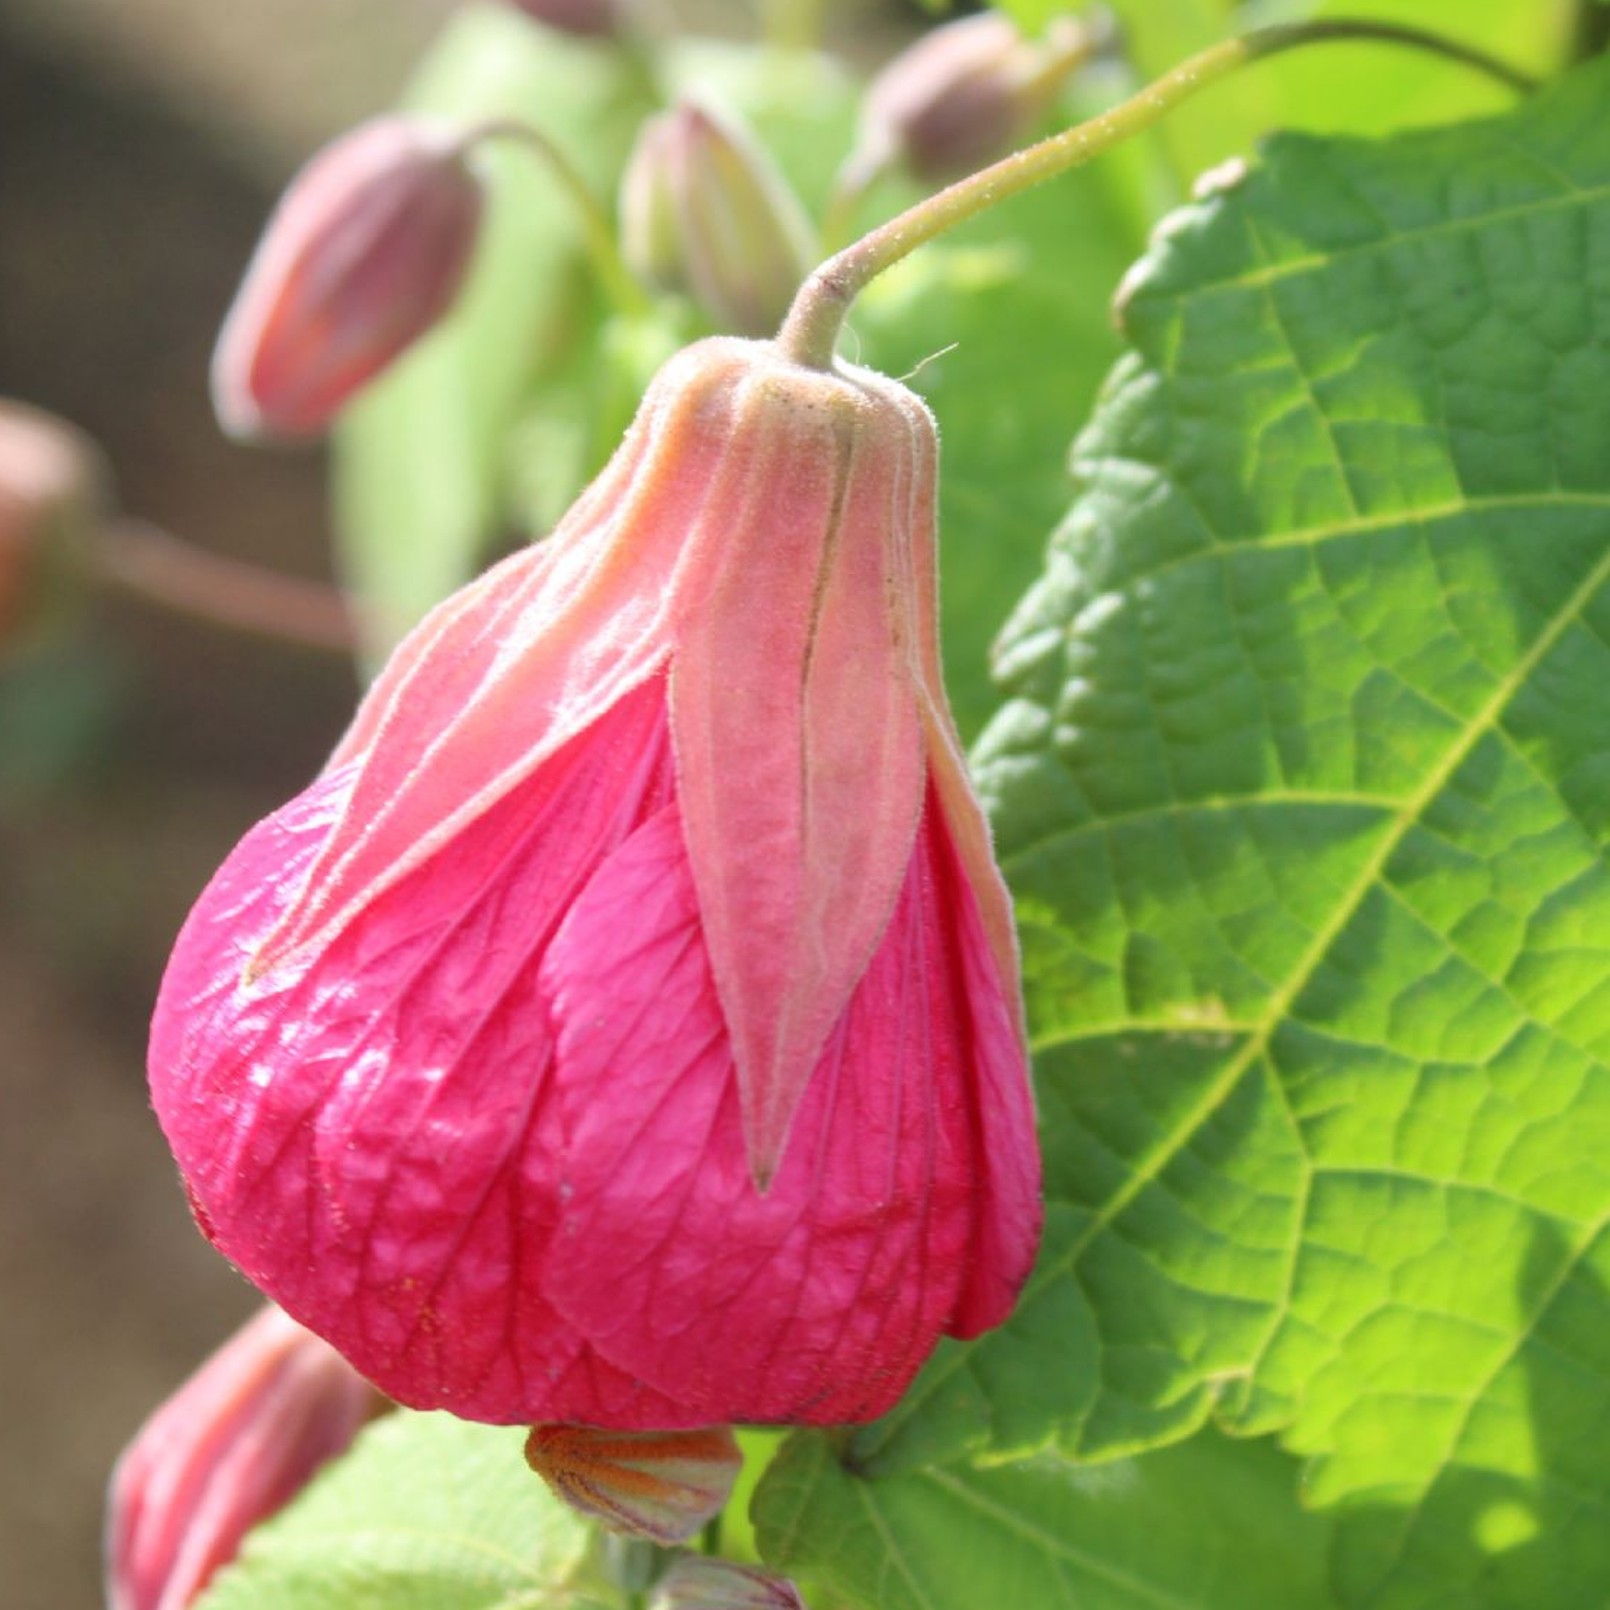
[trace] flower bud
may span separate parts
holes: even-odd
[[[805,1602],[794,1582],[756,1567],[705,1556],[685,1555],[677,1559],[661,1579],[650,1602],[649,1610],[806,1610]]]
[[[770,343],[716,338],[683,351],[660,370],[616,455],[546,541],[508,559],[427,616],[378,677],[323,775],[245,838],[202,897],[175,947],[152,1024],[151,1094],[205,1232],[252,1279],[396,1399],[478,1420],[654,1430],[736,1423],[841,1423],[885,1413],[944,1333],[967,1337],[1004,1320],[1031,1265],[1039,1228],[1038,1169],[1010,907],[945,700],[937,648],[934,528],[936,428],[918,397],[870,371],[801,367]]]
[[[621,0],[512,0],[517,8],[545,26],[580,37],[607,38],[616,35],[620,22]]]
[[[271,219],[221,331],[211,370],[215,410],[226,431],[237,436],[317,434],[372,379],[437,322],[452,304],[471,258],[482,211],[482,188],[466,162],[461,134],[451,128],[416,118],[389,115],[366,123],[325,148],[294,178]]]
[[[620,206],[623,255],[636,273],[654,288],[692,295],[724,330],[759,337],[777,329],[810,263],[811,231],[803,207],[764,149],[739,125],[698,106],[685,103],[645,123],[623,178]]]
[[[107,1530],[107,1585],[110,1610],[186,1610],[217,1570],[234,1558],[246,1533],[294,1497],[321,1466],[345,1451],[360,1427],[384,1401],[332,1348],[271,1306],[249,1321],[146,1421],[119,1460],[111,1478]]]
[[[1009,153],[1031,133],[1073,70],[1093,53],[1091,31],[1072,18],[1058,18],[1045,42],[1026,40],[1010,17],[986,10],[933,29],[891,61],[871,82],[863,105],[858,143],[847,169],[860,183],[891,166],[902,165],[919,182],[937,183],[971,172]]]
[[[670,1547],[695,1535],[726,1505],[743,1459],[730,1428],[715,1427],[676,1431],[610,1431],[582,1425],[540,1425],[533,1428],[524,1447],[527,1462],[561,1500],[621,1534]]]
[[[90,440],[63,420],[21,403],[0,399],[0,645],[13,648],[42,634],[61,613],[89,569],[94,524],[100,513],[104,480],[98,454]]]

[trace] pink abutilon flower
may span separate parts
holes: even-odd
[[[361,1425],[381,1407],[379,1395],[331,1347],[271,1306],[256,1315],[150,1416],[122,1455],[114,1471],[108,1496],[107,1587],[109,1610],[186,1610],[219,1568],[234,1558],[247,1531],[289,1502],[321,1466],[347,1449]]]
[[[477,236],[483,201],[481,186],[467,164],[462,130],[418,118],[390,114],[365,123],[319,152],[293,180],[270,221],[220,334],[211,369],[215,411],[230,434],[296,436],[322,431],[352,396],[437,322],[450,307],[463,280]]]
[[[438,608],[395,653],[321,777],[247,836],[201,898],[176,947],[157,1006],[150,1063],[154,1100],[206,1234],[256,1282],[396,1399],[477,1419],[663,1429],[731,1422],[842,1422],[890,1408],[942,1332],[967,1337],[1003,1320],[1030,1265],[1039,1229],[1038,1173],[1010,909],[943,696],[935,631],[935,428],[925,407],[899,384],[855,368],[829,374],[791,364],[771,344],[721,338],[687,349],[660,372],[619,452],[546,542],[508,559]]]

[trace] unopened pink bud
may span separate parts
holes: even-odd
[[[605,38],[613,36],[619,29],[622,0],[512,0],[517,8],[544,25],[575,36]]]
[[[849,166],[859,176],[899,162],[920,181],[934,183],[970,172],[1011,152],[1047,111],[1070,73],[1093,52],[1092,35],[1074,19],[1059,19],[1044,43],[1026,39],[1011,19],[996,11],[986,11],[934,28],[890,62],[873,80],[864,102],[857,150]]]
[[[621,190],[622,251],[635,272],[655,288],[691,294],[724,330],[757,337],[777,329],[809,265],[811,230],[802,206],[767,153],[742,126],[701,106],[683,104],[645,124],[627,167]]]
[[[104,487],[100,459],[89,439],[65,421],[24,404],[0,399],[0,643],[9,647],[34,636],[83,579],[90,561],[89,549]]]
[[[147,1420],[121,1457],[110,1481],[107,1535],[107,1577],[109,1610],[186,1610],[218,1569],[234,1558],[246,1533],[294,1497],[321,1466],[347,1449],[359,1428],[383,1403],[378,1394],[333,1349],[275,1308],[266,1308],[243,1327]]]
[[[728,1502],[743,1459],[730,1428],[717,1427],[672,1431],[615,1431],[577,1425],[540,1425],[531,1430],[524,1450],[528,1464],[563,1501],[619,1533],[668,1547],[684,1542],[702,1529]]]
[[[685,1555],[675,1561],[657,1586],[648,1610],[808,1610],[794,1582],[756,1567],[705,1556]]]
[[[771,343],[715,338],[676,355],[656,377],[618,453],[545,542],[509,558],[428,616],[379,676],[321,778],[245,838],[197,904],[171,959],[152,1027],[151,1093],[207,1235],[254,1280],[396,1399],[481,1420],[644,1429],[866,1419],[890,1408],[942,1334],[972,1335],[1005,1319],[1031,1264],[1039,1228],[1038,1170],[1010,907],[945,700],[937,650],[934,527],[936,432],[926,407],[900,384],[852,367],[826,373],[792,363]]]
[[[460,132],[416,118],[389,115],[364,124],[320,152],[293,180],[271,219],[220,334],[211,372],[215,409],[226,430],[238,436],[318,434],[358,391],[435,324],[452,305],[473,250],[482,210],[482,190],[466,161]]]

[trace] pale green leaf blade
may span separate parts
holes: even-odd
[[[216,1578],[196,1610],[586,1610],[573,1588],[593,1533],[587,1522],[552,1499],[523,1461],[521,1430],[473,1425],[448,1415],[398,1412],[368,1429],[345,1458],[326,1470],[289,1508],[250,1534],[239,1560]]]
[[[1205,1436],[1168,1450],[1098,1467],[1079,1466],[1051,1453],[985,1470],[959,1466],[922,1469],[887,1479],[866,1479],[840,1463],[828,1438],[813,1434],[796,1437],[769,1472],[756,1502],[757,1536],[768,1563],[825,1589],[830,1601],[865,1610],[974,1610],[981,1606],[1017,1606],[1024,1610],[1323,1610],[1334,1602],[1326,1580],[1332,1521],[1303,1511],[1296,1502],[1296,1462],[1268,1444]]]
[[[542,384],[593,338],[603,314],[588,274],[574,204],[531,150],[502,141],[476,156],[491,194],[484,227],[466,287],[449,317],[364,393],[344,415],[336,433],[334,471],[339,561],[358,600],[371,651],[382,652],[428,608],[474,573],[489,541],[504,525],[509,502],[511,429]],[[505,115],[533,123],[567,153],[604,203],[611,206],[618,173],[651,95],[641,64],[611,47],[535,26],[514,7],[488,0],[457,12],[405,98],[410,110],[471,120]]]
[[[1604,1295],[1610,1198],[1610,130],[1610,72],[1598,66],[1501,120],[1379,143],[1283,138],[1248,179],[1173,218],[1126,295],[1126,356],[1075,456],[1082,491],[998,656],[1010,699],[980,745],[978,770],[1018,905],[1047,1151],[1050,1216],[1042,1266],[1012,1323],[973,1346],[946,1348],[891,1419],[857,1436],[856,1460],[877,1475],[970,1451],[998,1456],[1044,1447],[1105,1459],[1190,1434],[1214,1415],[1312,1457],[1309,1496],[1349,1508],[1338,1579],[1356,1606],[1579,1606],[1584,1583],[1610,1594],[1610,1317]]]

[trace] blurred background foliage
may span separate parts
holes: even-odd
[[[655,88],[599,63],[597,47],[542,40],[498,0],[0,0],[0,390],[72,419],[102,447],[118,507],[222,554],[295,576],[355,583],[373,649],[524,530],[544,525],[606,452],[657,356],[698,323],[679,312],[658,326],[614,321],[540,229],[543,180],[511,153],[497,164],[498,216],[462,310],[355,410],[340,432],[332,501],[323,452],[261,453],[228,444],[214,425],[205,388],[210,344],[274,195],[315,145],[399,98],[439,109],[494,100],[540,120],[555,93],[598,102],[590,177],[609,185]],[[357,685],[348,660],[98,597],[69,631],[0,657],[0,1365],[6,1457],[0,1461],[0,1547],[11,1610],[96,1604],[100,1492],[111,1459],[145,1412],[253,1305],[253,1295],[194,1236],[143,1092],[144,1025],[167,947],[192,897],[244,827],[302,784],[340,731]],[[1118,349],[1108,303],[1155,221],[1213,164],[1245,152],[1271,127],[1378,132],[1496,109],[1504,92],[1445,63],[1358,46],[1277,62],[1208,94],[1130,150],[976,223],[889,276],[856,311],[850,349],[925,393],[945,430],[944,528],[949,672],[964,729],[975,732],[991,706],[985,652],[1067,503],[1066,447]],[[806,200],[818,205],[850,140],[858,78],[926,23],[922,9],[885,0],[835,0],[825,19],[836,62],[754,58],[761,18],[740,0],[686,8],[655,0],[655,22],[724,38],[671,51],[666,75],[748,115]],[[1604,41],[1603,7],[1560,0],[1116,1],[1124,54],[1076,83],[1058,117],[1090,111],[1235,27],[1312,15],[1369,15],[1449,29],[1539,74]],[[916,192],[892,179],[864,198],[861,222],[888,215]],[[441,376],[456,367],[475,402],[456,409]],[[1026,23],[1055,10],[1049,0],[1017,0]]]

